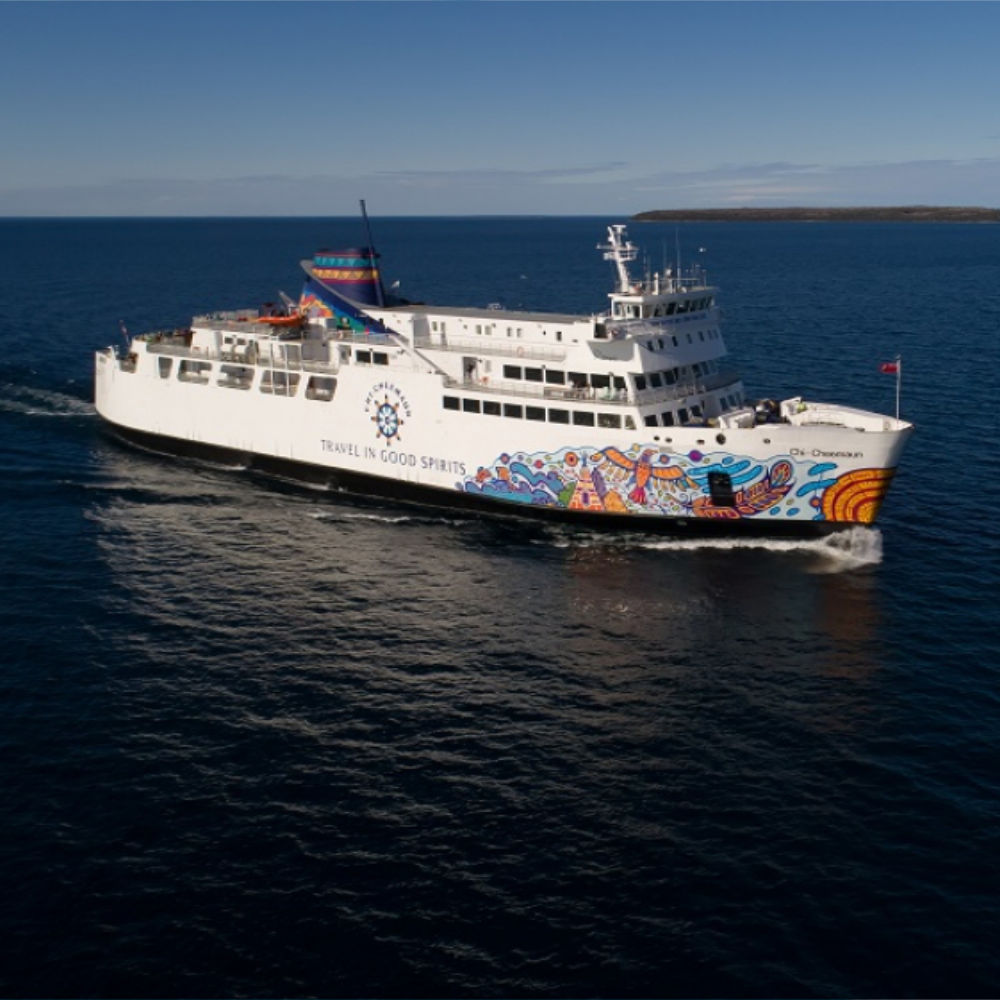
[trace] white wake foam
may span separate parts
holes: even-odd
[[[682,538],[648,537],[636,534],[610,535],[589,533],[574,536],[566,531],[549,540],[549,544],[562,548],[584,547],[605,548],[625,548],[672,552],[763,550],[768,552],[810,556],[814,562],[807,570],[816,573],[835,573],[879,564],[882,559],[882,536],[879,530],[858,526],[816,539],[724,538],[715,539],[707,538],[688,539]]]
[[[0,409],[30,416],[55,417],[75,417],[95,415],[96,411],[92,402],[58,391],[8,384],[0,386]]]

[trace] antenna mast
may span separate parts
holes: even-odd
[[[366,208],[365,199],[360,199],[360,205],[365,227],[366,235],[368,243],[368,248],[369,260],[376,277],[376,283],[378,302],[379,307],[385,307],[385,294],[380,271],[376,262],[376,255]]]
[[[611,261],[615,264],[618,272],[619,286],[617,290],[618,294],[628,294],[631,290],[631,281],[628,273],[627,264],[636,259],[638,251],[634,245],[624,237],[626,228],[624,224],[615,224],[608,227],[609,242],[605,244],[598,244],[597,249],[605,251],[602,258]]]

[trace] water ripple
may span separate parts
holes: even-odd
[[[884,405],[895,390],[873,363],[905,350],[904,407],[920,425],[877,530],[857,529],[814,542],[699,542],[586,533],[488,518],[453,517],[264,480],[239,469],[170,461],[121,446],[99,432],[86,391],[91,346],[116,335],[119,305],[141,319],[152,287],[182,319],[219,292],[256,296],[277,251],[322,243],[327,224],[303,219],[39,225],[16,225],[18,251],[0,274],[10,304],[72,252],[80,274],[46,286],[46,301],[85,285],[115,313],[84,305],[71,321],[51,309],[43,327],[28,292],[0,376],[5,467],[0,748],[9,807],[0,828],[0,876],[5,902],[0,988],[15,996],[989,996],[1000,979],[995,943],[999,784],[992,750],[1000,724],[995,614],[997,528],[978,493],[955,486],[970,469],[995,472],[992,411],[968,398],[982,360],[995,354],[992,301],[1000,260],[994,230],[878,229],[860,253],[854,229],[795,227],[713,229],[734,346],[748,357],[748,383]],[[413,268],[452,261],[456,235],[522,251],[525,231],[575,247],[594,220],[395,221],[392,242]],[[960,317],[969,355],[941,365],[939,316]],[[596,272],[561,290],[576,308],[600,283]]]

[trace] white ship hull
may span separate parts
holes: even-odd
[[[635,528],[697,533],[817,534],[874,521],[912,426],[896,418],[840,406],[789,399],[761,418],[726,391],[742,384],[719,375],[701,380],[698,426],[666,426],[655,413],[669,395],[675,407],[691,401],[629,374],[652,335],[714,329],[717,314],[632,323],[632,336],[601,339],[600,319],[467,311],[461,329],[483,329],[475,320],[493,319],[495,333],[526,339],[482,341],[449,337],[426,307],[372,307],[356,314],[379,324],[377,333],[335,326],[330,314],[304,331],[279,334],[244,317],[204,318],[183,334],[136,337],[126,358],[109,348],[96,356],[95,395],[97,410],[121,435],[158,450],[230,460],[339,489],[441,505]],[[559,349],[531,337],[533,328],[546,337],[560,323]],[[682,339],[667,361],[692,363]],[[516,381],[538,370],[543,382]],[[706,362],[697,372],[717,371]]]
[[[720,432],[712,428],[672,428],[669,435],[606,430],[597,438],[561,425],[544,424],[526,434],[521,427],[484,415],[442,410],[440,378],[431,399],[423,374],[388,377],[358,368],[341,374],[333,401],[255,391],[142,376],[142,367],[159,361],[153,354],[137,361],[136,371],[124,370],[112,351],[97,358],[96,397],[97,411],[123,435],[157,450],[229,460],[348,490],[436,504],[570,518],[588,514],[586,521],[678,531],[813,534],[873,521],[907,436],[906,430],[860,431],[829,425],[772,424]],[[746,483],[744,504],[729,508],[713,508],[704,482],[706,468],[738,468],[736,486]],[[398,409],[399,431],[387,438],[377,425],[377,409],[387,403]],[[673,479],[652,473],[676,469]]]

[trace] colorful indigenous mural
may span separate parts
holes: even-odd
[[[768,516],[867,523],[873,521],[891,478],[890,471],[869,469],[853,471],[837,476],[837,462],[796,461],[786,455],[765,461],[718,452],[692,451],[684,455],[645,445],[634,445],[625,451],[612,447],[602,449],[564,448],[552,453],[506,453],[455,485],[464,492],[512,502],[594,512],[728,519]]]

